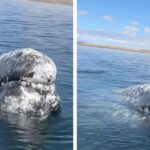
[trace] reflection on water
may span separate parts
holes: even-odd
[[[0,149],[55,149],[55,150],[59,149],[72,150],[72,83],[72,6],[65,6],[43,3],[39,3],[31,1],[23,0],[1,0],[0,3],[0,53],[11,51],[16,49],[29,47],[40,51],[44,53],[54,60],[56,64],[58,71],[56,83],[57,88],[60,96],[62,100],[62,112],[56,116],[50,117],[48,119],[44,120],[31,119],[20,117],[8,115],[9,116],[1,116],[0,121]]]
[[[26,149],[33,148],[42,148],[47,149],[55,147],[57,148],[57,145],[58,143],[63,146],[64,145],[64,141],[69,144],[71,145],[71,141],[72,137],[71,135],[66,138],[63,136],[63,132],[65,135],[66,129],[66,125],[59,125],[61,124],[60,120],[61,122],[60,116],[56,116],[45,119],[47,120],[40,118],[42,119],[31,119],[23,117],[24,116],[18,117],[20,116],[7,115],[0,118],[1,124],[0,129],[2,132],[1,131],[1,136],[5,138],[1,140],[0,146],[1,149],[10,148],[22,148]],[[60,132],[60,128],[62,129],[64,126],[64,130],[61,130]],[[62,136],[59,135],[62,134]],[[9,143],[11,144],[7,144],[7,143]]]

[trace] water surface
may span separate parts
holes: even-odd
[[[150,83],[150,55],[145,54],[111,50],[83,47],[79,47],[78,50],[78,149],[95,150],[133,150],[144,150],[149,149],[150,145],[150,125],[144,123],[140,118],[140,117],[135,110],[133,110],[129,107],[118,93],[118,91],[127,87],[134,85],[141,84]]]
[[[48,55],[56,64],[58,72],[56,82],[57,89],[60,96],[62,100],[62,111],[59,115],[51,117],[43,121],[26,119],[21,117],[11,116],[0,117],[0,149],[37,149],[59,149],[72,150],[72,132],[73,128],[72,121],[72,7],[70,6],[57,5],[24,0],[1,0],[0,3],[0,54],[14,50],[28,47],[33,48],[42,52]]]

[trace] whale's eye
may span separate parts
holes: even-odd
[[[32,78],[34,74],[34,72],[31,72],[26,76]]]
[[[48,82],[52,81],[50,80],[52,79],[48,79]]]

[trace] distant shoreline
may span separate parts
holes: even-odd
[[[73,0],[29,0],[32,1],[40,2],[49,3],[57,4],[66,5],[71,5],[69,6],[73,5]]]
[[[99,44],[99,45],[87,43],[82,42],[78,42],[78,45],[83,46],[91,47],[100,48],[110,49],[114,50],[123,51],[136,52],[141,53],[145,53],[150,54],[150,50],[142,49],[134,48],[122,47],[116,46],[102,45]]]

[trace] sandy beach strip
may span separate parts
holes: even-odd
[[[73,5],[73,0],[30,0],[33,1],[40,2],[51,3],[56,4],[69,5]]]
[[[86,43],[78,42],[78,45],[81,46],[93,47],[94,49],[94,47],[97,48],[103,48],[109,50],[110,49],[120,51],[137,52],[138,53],[145,53],[150,54],[150,50],[134,48],[122,47],[115,46],[103,45],[98,45]]]

